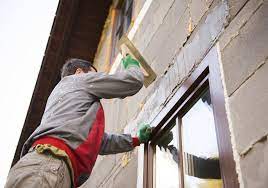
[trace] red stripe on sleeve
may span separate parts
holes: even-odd
[[[140,145],[140,141],[139,141],[138,137],[132,137],[132,143],[133,147],[139,146]]]

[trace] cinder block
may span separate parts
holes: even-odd
[[[268,118],[267,114],[268,110],[268,79],[267,75],[268,69],[268,62],[267,62],[249,78],[229,99],[229,106],[231,119],[234,133],[234,137],[236,144],[237,149],[239,153],[243,152],[245,150],[254,142],[263,136],[263,135],[268,133],[268,125],[267,127]]]
[[[223,69],[225,78],[227,93],[230,96],[247,78],[260,64],[267,57],[268,51],[268,39],[267,35],[268,25],[268,2],[263,2],[255,11],[251,11],[251,14],[247,16],[249,20],[243,22],[240,28],[237,28],[235,35],[231,28],[230,33],[231,36],[229,41],[222,50],[222,57]],[[238,15],[236,19],[242,19],[245,17],[242,15]],[[235,27],[233,24],[228,27]],[[225,33],[224,37],[229,34]],[[253,8],[255,6],[250,6]]]
[[[138,111],[140,111],[143,105],[142,102],[146,97],[148,95],[149,89],[146,89],[144,86],[138,93],[133,96],[127,98],[127,108],[128,114],[127,119],[127,123],[129,122],[137,115]]]
[[[124,133],[129,134],[131,134],[133,136],[137,136],[137,132],[138,128],[137,118],[136,117],[132,119],[128,122],[128,123],[124,128]]]
[[[137,161],[137,157],[135,154],[132,159],[130,161],[125,167],[121,169],[119,173],[115,175],[113,180],[114,182],[113,188],[125,188],[123,187],[130,188],[136,188],[137,180],[137,165],[138,167]]]
[[[185,0],[176,0],[173,6],[172,6],[163,22],[155,33],[153,38],[152,38],[144,52],[144,54],[148,59],[151,63],[152,68],[159,74],[163,74],[163,73],[171,62],[174,55],[178,48],[182,47],[186,40],[189,33],[187,29],[188,27],[189,15],[189,11],[186,11],[187,5]]]
[[[116,163],[117,164],[121,164],[122,162],[122,158],[125,153],[119,153],[115,155]]]
[[[119,108],[118,118],[117,125],[118,123],[116,131],[120,131],[121,132],[126,125],[127,121],[128,113],[128,103],[126,103],[126,100],[118,99],[118,110]]]
[[[148,90],[143,88],[136,94],[136,95],[122,99],[116,99],[102,100],[102,104],[104,109],[105,115],[105,120],[106,124],[105,131],[109,133],[117,133],[122,132],[122,131],[127,124],[131,121],[141,108],[142,104],[141,103],[146,96],[147,96]]]
[[[158,0],[154,0],[151,4],[143,19],[142,23],[136,33],[133,39],[133,42],[142,53],[144,49],[153,36],[160,24],[162,24],[163,20],[167,13],[171,5],[173,4],[174,0],[164,0],[166,1]]]
[[[228,0],[229,9],[230,15],[230,19],[233,19],[240,10],[245,4],[246,2],[247,4],[247,0]],[[256,0],[251,0],[252,2]]]
[[[268,182],[268,167],[267,169],[268,163],[268,144],[267,140],[263,142],[261,142],[256,144],[248,154],[240,159],[240,164],[242,172],[242,177],[244,184],[244,188],[267,188]]]
[[[250,0],[245,6],[239,13],[236,17],[237,18],[233,19],[227,28],[225,28],[225,30],[221,37],[220,36],[219,42],[221,50],[223,50],[231,40],[239,34],[239,28],[241,28],[250,18],[253,14],[263,2],[263,0]],[[229,4],[229,10],[230,8],[231,4],[230,6]],[[241,1],[237,1],[237,3],[239,2]]]
[[[104,184],[100,184],[102,185],[97,188],[114,188],[114,180],[111,178],[109,179],[105,182],[102,183]]]
[[[156,113],[155,112],[155,111],[159,111],[159,106],[160,108],[161,104],[163,104],[166,97],[161,100],[159,99],[162,99],[158,97],[159,92],[155,92],[148,101],[148,105],[146,107],[147,113],[148,111],[148,116],[146,117],[146,121],[149,122],[150,122],[151,119],[154,118],[152,114]],[[166,93],[168,93],[164,90],[166,96],[167,96]]]
[[[98,158],[98,159],[92,171],[90,178],[85,183],[85,187],[98,187],[103,181],[110,173],[115,166],[116,163],[115,162],[116,160],[115,155],[106,155],[108,156]]]
[[[195,64],[200,63],[201,61],[209,50],[213,45],[221,32],[222,31],[227,20],[226,19],[227,15],[228,15],[226,2],[225,4],[224,2],[219,4],[214,8],[211,11],[207,16],[203,24],[199,27],[197,31],[194,35],[191,41],[187,42],[187,43],[182,51],[185,63],[186,72],[189,73],[189,71],[193,68]]]
[[[190,13],[190,17],[192,22],[192,27],[195,27],[199,22],[202,17],[205,13],[207,11],[208,11],[210,3],[209,5],[208,2],[203,0],[194,0],[189,2]]]
[[[170,94],[171,94],[173,87],[172,89],[171,81],[170,72],[171,72],[169,68],[169,71],[165,74],[161,83],[162,87],[165,87],[164,93],[165,91],[165,96],[167,96],[166,99],[169,95]]]
[[[153,94],[152,92],[152,96],[151,94],[146,101],[146,102],[142,109],[138,115],[136,119],[136,120],[138,124],[140,123],[144,123],[144,122],[148,123],[150,122],[150,118],[152,113],[155,109],[154,107],[156,107],[157,101],[158,99],[156,95],[156,92],[154,92]]]
[[[120,108],[119,101],[120,103],[119,99],[112,99],[108,100],[102,100],[102,104],[104,109],[105,117],[105,131],[110,132],[116,132],[114,131],[118,130],[119,124],[118,125],[119,119],[119,114]]]
[[[188,71],[186,71],[186,66],[184,58],[184,49],[183,47],[175,57],[174,60],[174,64],[175,68],[178,72],[178,76],[181,81],[185,76],[186,76]]]
[[[171,92],[172,93],[173,90],[179,82],[181,77],[179,76],[178,71],[176,65],[175,66],[174,64],[170,66],[169,70],[166,75],[167,75],[169,81],[168,94],[169,96]]]

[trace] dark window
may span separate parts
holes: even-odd
[[[118,6],[117,10],[117,14],[116,25],[114,28],[114,32],[113,49],[114,49],[113,51],[111,60],[113,61],[118,52],[117,46],[118,42],[123,35],[124,34],[127,32],[130,25],[131,24],[133,7],[133,0],[125,0]]]

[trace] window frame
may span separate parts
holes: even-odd
[[[173,122],[175,121],[178,126],[178,131],[180,137],[181,133],[181,118],[195,102],[205,90],[209,88],[213,111],[216,134],[219,152],[219,158],[221,171],[221,175],[223,182],[223,187],[234,188],[239,187],[238,178],[236,171],[235,162],[233,156],[230,133],[225,107],[225,101],[223,87],[221,78],[218,54],[216,47],[213,47],[210,52],[216,54],[217,60],[203,60],[198,67],[183,84],[166,106],[154,120],[156,126],[152,134],[152,141],[144,146],[144,157],[143,180],[143,188],[154,188],[155,164],[155,141],[162,136],[165,131],[171,128]],[[183,179],[184,173],[181,173],[178,167],[179,173],[180,188],[184,184]],[[182,142],[179,142],[178,148],[182,152]],[[179,160],[181,169],[183,169],[183,160]],[[183,159],[183,153],[179,152],[180,159]]]
[[[116,50],[119,39],[122,37],[118,38],[118,34],[122,31],[122,35],[121,36],[128,32],[129,28],[131,27],[131,23],[133,18],[133,10],[135,6],[134,5],[135,1],[133,0],[118,0],[118,2],[114,5],[115,17],[115,21],[113,22],[112,29],[112,35],[111,33],[112,38],[112,42],[111,46],[112,50],[110,56],[110,67],[113,63],[118,53]],[[130,16],[130,22],[128,26],[127,25],[127,21],[129,21],[128,13]],[[118,24],[121,23],[120,25]]]

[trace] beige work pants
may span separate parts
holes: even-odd
[[[5,188],[71,188],[71,181],[70,176],[67,165],[63,160],[55,158],[51,155],[47,154],[40,154],[35,151],[32,151],[19,160],[11,169],[8,176]]]

